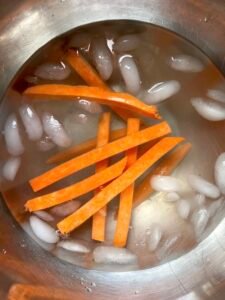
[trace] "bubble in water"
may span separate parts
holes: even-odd
[[[84,283],[85,281],[83,277],[81,277],[80,280],[80,284],[83,285],[84,285]]]
[[[21,243],[20,245],[22,248],[26,248],[26,244],[25,243]]]
[[[135,295],[138,295],[140,293],[139,290],[136,290],[135,293]]]
[[[90,293],[92,292],[92,289],[90,287],[86,287],[86,291]]]
[[[62,239],[65,240],[69,238],[69,234],[63,234],[58,230],[56,230],[56,234]]]
[[[2,249],[2,253],[4,256],[7,252],[6,249]]]

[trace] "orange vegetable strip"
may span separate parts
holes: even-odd
[[[47,161],[47,163],[56,163],[67,160],[77,155],[82,154],[93,149],[97,146],[97,142],[96,138],[92,138],[94,139],[90,139],[78,145],[73,146],[70,148],[60,152],[50,157]],[[126,128],[122,128],[110,132],[110,140],[113,141],[126,135]]]
[[[180,146],[171,153],[160,162],[159,163],[154,170],[149,173],[144,179],[136,188],[134,194],[133,208],[134,207],[136,207],[146,199],[153,191],[152,186],[151,188],[150,182],[151,178],[155,175],[167,175],[171,174],[174,170],[182,161],[186,156],[190,150],[191,148],[191,143],[187,143]]]
[[[120,176],[111,183],[74,213],[63,220],[56,225],[62,234],[66,234],[78,227],[91,217],[104,206],[108,203],[115,197],[124,190],[130,185],[142,174],[150,167],[168,152],[172,149],[178,144],[183,141],[183,138],[177,137],[168,137],[161,140],[144,154],[129,168]]]
[[[167,122],[164,121],[156,125],[149,127],[131,135],[122,138],[107,144],[107,145],[94,149],[90,151],[72,159],[63,163],[36,177],[30,180],[30,184],[34,191],[38,191],[84,168],[110,157],[134,147],[139,145],[166,135],[171,132],[171,130]]]
[[[132,206],[134,190],[134,182],[121,192],[120,199],[118,214],[117,223],[115,232],[114,237],[114,246],[119,247],[124,247],[126,244],[128,235],[131,216],[132,210]],[[140,119],[136,119],[132,118],[134,119],[128,119],[127,132],[128,135],[138,131],[140,127]],[[137,158],[137,147],[127,150],[127,164],[126,168],[128,168],[132,166],[136,160]]]
[[[96,138],[92,138],[81,143],[82,144],[75,145],[67,149],[55,154],[48,159],[47,162],[49,164],[54,163],[58,163],[72,158],[78,155],[82,154],[95,148],[97,144],[97,142]],[[120,129],[114,130],[110,132],[110,141],[113,141],[125,136],[126,134],[126,128],[122,128]],[[150,142],[143,146],[145,148],[140,150],[142,154],[153,145],[158,141],[156,140]]]
[[[94,69],[81,54],[78,50],[70,49],[66,53],[65,57],[68,62],[71,66],[80,76],[86,83],[90,86],[100,87],[109,90],[111,90],[101,78]],[[112,110],[124,120],[126,121],[130,117],[129,113],[117,107],[112,107]]]
[[[145,144],[138,148],[138,159],[141,156],[152,147],[159,142],[162,138],[157,138],[159,139],[156,139]],[[114,220],[117,220],[118,218],[119,207],[116,212],[114,214]]]
[[[80,86],[75,86],[59,84],[46,84],[44,85],[38,85],[31,87],[27,88],[24,93],[26,95],[48,97],[48,100],[52,95],[54,99],[58,99],[62,101],[62,97],[67,99],[73,101],[79,100],[79,97],[84,97],[106,105],[119,107],[123,109],[129,110],[155,119],[160,119],[156,106],[147,105],[135,97],[126,93],[120,93],[107,90],[103,88],[96,87]]]
[[[100,87],[107,89],[109,89],[107,85],[105,83],[90,64],[87,61],[78,50],[70,49],[69,49],[65,55],[65,57],[67,61],[70,65],[80,76],[89,86],[93,86]]]
[[[92,239],[95,240],[100,241],[104,241],[105,237],[105,228],[107,211],[107,207],[105,206],[100,210],[93,216],[92,231]],[[104,113],[101,118],[99,124],[97,138],[97,147],[101,147],[105,145],[109,142],[110,130],[110,125],[111,117],[110,113]],[[109,160],[107,159],[101,161],[96,164],[96,173],[97,173],[107,168]],[[98,187],[94,194],[96,194],[104,187],[103,186],[99,187]]]
[[[71,200],[87,193],[112,180],[120,175],[123,171],[125,167],[127,160],[128,159],[124,158],[123,159],[109,167],[79,182],[62,189],[31,199],[26,202],[25,207],[29,212],[36,211],[46,209],[63,203]]]
[[[32,300],[36,299],[49,300],[63,300],[80,299],[84,299],[82,295],[81,297],[81,292],[73,291],[68,289],[64,289],[52,287],[50,287],[34,284],[36,285],[28,284],[16,284],[18,283],[14,284],[10,287],[7,297],[7,300]]]

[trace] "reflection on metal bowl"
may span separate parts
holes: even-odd
[[[209,236],[204,239],[195,249],[176,259],[153,268],[135,271],[114,272],[91,270],[84,269],[59,260],[43,250],[25,234],[13,219],[2,201],[0,208],[0,295],[3,300],[13,282],[22,284],[10,289],[11,299],[16,299],[16,293],[26,292],[40,297],[40,292],[50,299],[54,299],[51,293],[55,288],[59,299],[70,299],[74,297],[78,299],[131,299],[224,299],[225,238],[224,237],[225,223],[223,219],[223,210],[218,216],[217,225]],[[224,5],[221,1],[213,1],[205,0],[200,3],[193,0],[183,2],[175,0],[125,1],[121,2],[117,0],[110,4],[106,1],[36,1],[19,1],[13,0],[6,4],[2,1],[0,29],[0,97],[2,97],[11,81],[20,68],[36,51],[52,39],[77,27],[91,23],[107,20],[125,20],[147,22],[161,26],[177,33],[191,41],[204,51],[215,63],[221,71],[225,71],[224,56],[225,43],[224,34],[225,27],[224,18],[225,14]],[[39,287],[39,295],[36,288],[29,285],[39,285],[48,287]]]

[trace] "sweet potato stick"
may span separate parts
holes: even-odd
[[[79,51],[80,50],[69,49],[65,55],[65,57],[67,61],[70,65],[89,86],[101,87],[102,88],[109,89],[105,82],[104,82],[94,69],[82,55]]]
[[[65,57],[68,62],[72,68],[76,71],[83,80],[90,86],[100,87],[109,90],[111,90],[101,78],[94,69],[81,54],[78,50],[70,49],[66,53]],[[123,110],[117,107],[111,107],[111,109],[125,121],[127,121],[127,120],[130,116],[129,112]]]
[[[26,202],[25,207],[29,212],[36,211],[46,209],[63,203],[71,200],[87,193],[112,180],[120,175],[123,171],[125,167],[126,162],[126,158],[123,159],[109,167],[79,182],[67,187],[48,194],[31,199]]]
[[[79,97],[84,97],[97,102],[103,104],[111,106],[116,106],[126,110],[132,111],[143,115],[149,117],[156,119],[160,119],[156,106],[146,105],[142,101],[131,95],[126,93],[120,93],[111,91],[101,88],[97,87],[79,86],[75,86],[59,84],[46,84],[44,85],[38,85],[31,87],[27,88],[24,92],[25,95],[32,96],[39,96],[39,100],[44,98],[48,96],[48,100],[51,99],[63,101],[66,99],[71,101],[75,101],[79,99]]]
[[[105,225],[106,221],[107,207],[105,206],[100,210],[93,216],[92,231],[92,239],[99,241],[104,241],[105,237]],[[97,138],[97,147],[101,147],[105,145],[109,142],[110,130],[110,119],[111,121],[110,113],[104,113],[99,123]],[[106,160],[101,161],[96,164],[96,173],[100,172],[108,167],[108,159],[104,159]],[[98,187],[94,194],[96,194],[104,187],[103,186],[99,187]]]
[[[94,149],[84,154],[65,162],[60,165],[55,167],[44,173],[30,180],[30,185],[34,191],[38,191],[68,176],[76,172],[100,161],[125,151],[131,148],[135,147],[139,145],[166,135],[171,132],[171,130],[167,122],[164,121],[156,125],[149,127],[131,135],[122,138],[107,144],[107,145]]]
[[[153,192],[153,190],[150,184],[150,182],[151,178],[155,175],[168,175],[173,172],[176,167],[181,163],[191,149],[191,143],[187,143],[180,146],[171,153],[160,162],[159,163],[154,170],[149,173],[144,179],[136,188],[134,194],[134,196],[133,207],[137,207],[143,201]]]
[[[134,188],[134,183],[131,184],[131,185],[127,187],[124,191],[121,192],[120,197],[120,201],[118,215],[116,228],[114,238],[114,246],[119,247],[124,247],[126,244],[129,230],[130,218],[131,220],[132,207]],[[136,119],[132,118],[134,119],[128,119],[127,133],[128,135],[138,131],[140,127],[140,119]],[[126,168],[128,168],[132,166],[136,160],[137,158],[137,147],[134,148],[130,149],[129,149],[126,154],[127,158],[127,164]]]
[[[96,148],[97,142],[96,138],[92,138],[81,143],[82,144],[75,145],[67,149],[55,154],[48,159],[47,162],[49,164],[62,162],[70,159],[78,155],[82,154],[95,148]],[[120,129],[114,130],[110,132],[110,141],[113,141],[125,136],[126,134],[126,128],[122,128]],[[157,139],[146,144],[141,147],[140,152],[142,154],[152,146],[160,140],[160,137],[157,141]],[[146,127],[142,127],[142,129],[144,128]]]
[[[71,158],[84,153],[93,149],[96,148],[97,144],[97,142],[96,138],[92,138],[77,145],[73,146],[50,157],[47,161],[48,164],[54,163],[58,163],[66,160],[71,159]],[[110,141],[113,141],[120,138],[125,136],[126,134],[126,128],[122,128],[110,132]]]
[[[161,140],[143,155],[128,169],[120,176],[111,183],[74,213],[63,220],[56,225],[62,234],[66,234],[78,227],[91,217],[98,211],[124,190],[130,185],[150,167],[168,152],[174,148],[178,144],[183,141],[183,138],[177,137],[168,137]]]

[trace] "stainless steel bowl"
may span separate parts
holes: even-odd
[[[2,201],[0,208],[0,298],[4,299],[13,283],[19,283],[52,287],[47,292],[49,299],[154,299],[193,299],[225,299],[225,223],[223,219],[211,234],[193,250],[180,258],[151,269],[128,272],[106,272],[82,269],[58,260],[50,254],[44,251],[25,234],[13,219]],[[0,14],[0,98],[2,98],[9,84],[20,68],[38,49],[57,36],[65,33],[72,29],[83,25],[106,20],[132,20],[152,23],[171,30],[190,40],[205,52],[215,63],[221,71],[225,73],[225,5],[223,0],[204,0],[200,1],[192,0],[155,0],[123,1],[115,0],[111,2],[104,0],[93,1],[83,0],[26,0],[22,1],[12,0],[7,2],[0,0],[1,9]],[[11,299],[19,299],[18,292],[20,296],[25,285],[11,288]],[[51,291],[57,288],[58,298],[53,298]],[[64,289],[64,295],[60,298],[60,289]],[[97,286],[91,286],[93,281]]]

